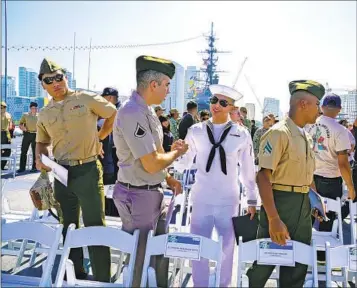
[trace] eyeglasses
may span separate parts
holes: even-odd
[[[231,104],[229,104],[227,100],[223,99],[219,99],[218,97],[214,96],[211,98],[210,99],[210,104],[214,104],[219,103],[220,105],[221,106],[225,108],[225,107],[230,106],[234,106]]]
[[[45,84],[49,85],[53,83],[53,81],[59,82],[63,81],[64,75],[65,74],[56,74],[55,76],[43,78],[42,80]]]

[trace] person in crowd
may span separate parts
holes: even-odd
[[[201,110],[199,114],[200,114],[200,122],[202,122],[207,121],[210,117],[210,112],[207,110]]]
[[[269,116],[265,116],[263,119],[263,126],[259,128],[258,129],[255,133],[253,139],[253,144],[255,159],[255,164],[258,165],[259,148],[260,144],[261,138],[272,126],[272,120]]]
[[[196,122],[196,118],[198,110],[198,106],[196,102],[192,101],[189,101],[187,104],[187,113],[182,119],[180,122],[179,127],[179,138],[183,140],[186,136],[188,128],[195,124]]]
[[[162,116],[164,114],[165,110],[165,108],[161,107],[163,106],[157,105],[154,109],[157,116],[158,117]]]
[[[99,95],[83,91],[73,91],[69,89],[66,74],[66,70],[47,58],[42,61],[39,73],[39,79],[43,87],[53,99],[39,112],[37,125],[36,146],[36,166],[38,170],[51,170],[43,164],[41,158],[42,153],[48,157],[48,146],[52,144],[53,155],[56,162],[68,170],[68,178],[67,187],[55,178],[54,187],[54,196],[61,206],[63,217],[60,221],[64,224],[63,235],[65,239],[68,226],[73,222],[79,229],[79,221],[80,211],[82,211],[83,222],[85,226],[105,226],[104,199],[103,172],[98,156],[102,156],[102,148],[99,140],[105,139],[112,131],[116,110],[115,106]],[[111,260],[109,247],[101,246],[88,247],[90,255],[91,264],[95,281],[110,282],[110,272]],[[76,278],[83,279],[87,278],[83,265],[83,252],[81,248],[73,248],[70,253],[70,258],[73,262]],[[97,122],[98,116],[105,119],[100,132],[97,131]]]
[[[354,200],[355,194],[350,164],[348,160],[348,152],[351,148],[351,143],[349,138],[347,129],[336,121],[337,116],[341,110],[341,97],[332,93],[326,95],[323,100],[322,107],[323,115],[319,117],[315,124],[308,128],[307,131],[313,139],[313,147],[315,158],[316,168],[314,172],[314,182],[316,190],[321,196],[332,199],[341,198],[343,194],[343,180],[346,184],[348,192],[348,198]],[[328,212],[327,217],[331,220],[320,223],[319,231],[332,231],[333,222],[336,217],[335,212]],[[348,214],[348,209],[343,209],[343,213],[342,217],[345,218]],[[322,253],[319,253],[319,259],[323,259]]]
[[[27,154],[29,148],[31,145],[33,158],[32,167],[32,172],[37,171],[36,166],[35,154],[36,142],[36,127],[38,118],[37,107],[38,109],[38,104],[34,102],[30,102],[30,112],[23,114],[19,122],[19,126],[23,133],[23,137],[21,146],[20,167],[17,173],[21,173],[26,170]]]
[[[351,148],[352,149],[348,150],[348,159],[351,166],[353,165],[354,157],[354,152],[356,144],[355,138],[352,132],[349,128],[349,126],[347,120],[341,120],[340,119],[339,124],[345,127],[348,132],[349,139],[351,144]]]
[[[319,114],[319,101],[325,93],[325,88],[319,83],[309,80],[298,80],[289,83],[289,89],[291,94],[289,116],[272,127],[262,137],[259,152],[259,171],[257,175],[257,183],[262,202],[257,238],[270,238],[274,242],[280,245],[285,245],[287,240],[298,241],[310,246],[312,236],[311,209],[308,193],[312,184],[315,165],[311,138],[303,129],[308,123],[314,124]],[[279,283],[281,287],[302,287],[304,283],[308,266],[296,262],[294,267],[280,266]],[[260,265],[255,261],[247,273],[249,280],[249,287],[264,287],[275,266],[265,265]]]
[[[170,80],[175,75],[175,65],[169,60],[148,56],[141,56],[136,59],[136,75],[137,87],[129,99],[119,109],[114,123],[113,134],[119,162],[119,170],[117,182],[114,189],[113,198],[123,223],[122,229],[129,233],[133,233],[135,229],[139,229],[140,233],[135,264],[133,282],[132,287],[140,287],[147,237],[149,230],[155,230],[156,236],[167,232],[165,228],[166,215],[163,192],[161,184],[165,179],[168,186],[176,194],[181,193],[181,183],[167,173],[166,168],[187,151],[188,146],[182,139],[173,143],[170,152],[166,153],[162,147],[163,137],[163,128],[151,105],[159,105],[169,93]],[[155,268],[158,287],[167,287],[168,271],[168,259],[157,255]]]
[[[7,105],[3,100],[1,103],[1,144],[11,144],[11,138],[10,131],[9,131],[11,127],[12,118],[11,114],[6,111],[7,107]],[[1,157],[9,157],[11,154],[11,149],[1,149]],[[1,170],[5,170],[4,169],[7,163],[7,160],[1,160]]]
[[[112,87],[105,87],[103,91],[101,95],[101,96],[109,102],[113,104],[116,108],[118,110],[121,104],[119,100],[119,93],[117,89]],[[117,177],[118,171],[118,159],[116,153],[116,148],[113,141],[113,137],[112,132],[109,136],[108,134],[109,144],[108,149],[112,150],[110,153],[113,159],[112,160],[114,167],[114,184],[115,182]]]
[[[170,126],[170,130],[174,138],[174,142],[175,141],[179,139],[179,134],[178,130],[180,119],[180,115],[178,109],[174,108],[173,107],[170,111],[170,116],[169,120]]]
[[[171,146],[174,140],[174,138],[170,130],[170,123],[168,118],[164,116],[160,116],[159,119],[161,123],[163,131],[163,147],[165,152],[170,152],[171,150]]]
[[[247,108],[245,107],[240,107],[240,113],[243,118],[243,120],[242,121],[244,126],[248,128],[249,132],[251,132],[252,125],[251,121],[247,118]]]
[[[240,179],[247,190],[248,196],[248,209],[252,220],[256,211],[255,172],[254,161],[252,151],[252,141],[249,133],[245,133],[245,128],[231,121],[229,115],[234,106],[234,102],[241,98],[241,94],[234,89],[227,86],[215,84],[208,87],[213,95],[210,101],[210,110],[213,118],[189,127],[185,141],[189,147],[188,152],[175,164],[175,168],[180,171],[190,168],[195,157],[197,169],[195,177],[196,180],[191,189],[192,199],[191,233],[210,238],[214,227],[219,236],[223,236],[223,253],[220,283],[220,287],[229,287],[231,281],[235,239],[232,217],[237,216],[239,200],[238,169],[238,164],[245,167],[241,170]],[[192,262],[193,268],[192,272],[194,287],[208,287],[209,271],[209,265],[206,259]]]
[[[257,128],[255,120],[251,120],[251,125],[252,123],[251,129],[251,133],[250,131],[251,135],[252,140],[254,136],[254,135],[258,128]]]

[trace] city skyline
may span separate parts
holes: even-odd
[[[218,50],[230,50],[232,54],[219,56],[218,69],[228,71],[220,75],[220,84],[232,85],[241,64],[246,56],[248,59],[236,87],[245,97],[245,103],[258,104],[245,80],[244,75],[248,75],[261,102],[266,97],[279,98],[283,113],[287,111],[289,99],[288,83],[292,80],[303,79],[312,79],[324,84],[328,82],[331,87],[356,89],[356,2],[331,1],[327,2],[245,2],[241,1],[217,2],[192,1],[188,2],[84,2],[33,1],[9,1],[7,6],[8,18],[8,46],[71,46],[76,32],[76,47],[89,46],[90,37],[94,46],[157,43],[181,40],[200,35],[209,31],[211,22],[214,22]],[[90,68],[90,90],[100,90],[107,86],[115,86],[123,95],[128,95],[135,86],[135,60],[137,56],[145,54],[171,59],[184,67],[191,66],[201,67],[203,61],[197,51],[204,50],[207,44],[204,37],[172,45],[150,46],[135,46],[131,48],[116,49],[112,48],[92,50]],[[88,78],[89,50],[77,49],[73,66],[73,50],[13,49],[8,52],[8,75],[15,76],[19,66],[32,67],[37,71],[43,58],[47,56],[66,68],[75,72],[78,87],[87,88]],[[48,11],[54,11],[76,21],[62,21],[60,31],[54,33],[53,26],[45,23],[53,23],[52,16]],[[203,9],[206,13],[196,13]],[[146,21],[149,14],[151,21]],[[31,28],[29,33],[25,26]],[[42,17],[34,17],[40,13]]]

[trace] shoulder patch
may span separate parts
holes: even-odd
[[[147,133],[144,127],[142,127],[138,122],[134,133],[134,135],[135,137],[140,138],[144,137],[146,134]]]
[[[272,152],[273,148],[269,141],[267,141],[264,147],[263,154],[270,155]]]

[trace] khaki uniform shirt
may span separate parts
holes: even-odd
[[[1,114],[1,131],[9,131],[9,126],[11,122],[12,117],[10,116],[12,115],[7,112]]]
[[[23,125],[27,128],[27,132],[36,132],[36,129],[38,117],[38,113],[35,114],[37,115],[33,115],[30,113],[24,113],[22,117],[21,118],[19,123]]]
[[[115,106],[107,101],[102,97],[93,93],[82,91],[69,91],[63,101],[57,102],[51,100],[40,112],[38,116],[36,142],[47,143],[52,143],[53,149],[53,154],[56,160],[84,160],[99,154],[99,141],[97,127],[97,122],[98,116],[105,118],[111,117],[116,111]]]
[[[313,173],[315,169],[315,157],[312,149],[313,145],[312,138],[304,130],[301,132],[296,124],[289,118],[288,118],[275,125],[267,132],[262,137],[259,152],[259,169],[263,168],[272,170],[272,176],[271,183],[292,186],[309,186],[313,180]]]
[[[134,91],[130,99],[123,104],[119,109],[114,123],[113,132],[113,138],[117,153],[119,169],[118,176],[118,181],[137,186],[158,184],[164,181],[167,174],[165,170],[160,171],[154,174],[149,174],[142,165],[140,158],[155,151],[163,152],[162,144],[163,140],[163,132],[161,124],[152,107],[148,106],[140,95]]]

